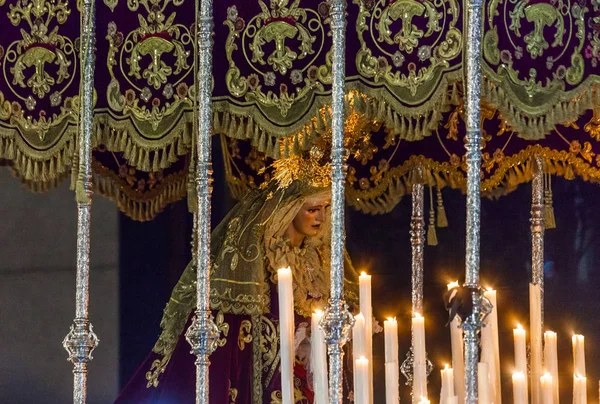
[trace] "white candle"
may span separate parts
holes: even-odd
[[[587,388],[586,377],[576,374],[574,375],[573,392],[573,404],[587,404]]]
[[[386,400],[386,404],[398,404],[400,400],[399,397],[399,368],[397,362],[386,362],[385,365],[385,378]]]
[[[452,404],[454,398],[458,399],[454,394],[454,380],[453,369],[446,364],[444,368],[445,369],[441,369],[441,376],[442,384],[440,398],[440,404]]]
[[[354,400],[355,404],[368,404],[370,400],[368,384],[369,384],[369,364],[367,359],[363,356],[355,360],[355,365],[354,369],[355,377],[355,383]]]
[[[355,316],[355,323],[352,332],[353,336],[352,344],[353,342],[353,358],[358,358],[365,357],[365,322],[363,314],[360,313]],[[353,375],[354,389],[355,393],[357,391],[359,382],[357,378],[357,372],[355,371]]]
[[[513,331],[514,339],[515,361],[515,367],[516,373],[521,373],[522,375],[526,375],[528,371],[527,366],[526,341],[526,332],[519,323]],[[526,402],[527,400],[528,385],[527,380],[524,376],[523,384],[526,395]],[[513,388],[514,386],[514,374],[513,376]],[[520,379],[518,379],[520,384]],[[517,402],[515,398],[515,403]]]
[[[586,377],[585,354],[584,341],[584,336],[575,334],[572,338],[573,349],[574,365],[574,374]]]
[[[542,363],[542,337],[541,314],[541,290],[540,285],[535,285],[530,283],[529,287],[530,291],[530,335],[531,357],[531,392],[532,404],[541,404],[540,383],[540,378],[542,375],[543,368]]]
[[[540,378],[541,394],[541,399],[543,404],[554,404],[554,397],[553,378],[551,374],[547,372]]]
[[[465,380],[464,365],[463,342],[463,334],[458,315],[450,322],[451,345],[452,353],[452,366],[453,370],[455,391],[458,398],[458,402],[463,403],[465,402]],[[459,286],[458,281],[447,284],[448,290],[450,290]]]
[[[481,331],[482,348],[481,361],[488,363],[489,369],[490,399],[490,404],[502,404],[501,393],[500,370],[499,339],[497,295],[496,291],[491,288],[484,292],[484,296],[489,300],[493,307],[491,312],[486,319],[485,325]]]
[[[524,373],[519,371],[512,374],[514,404],[528,404],[527,381]]]
[[[372,327],[373,321],[372,312],[371,277],[364,272],[363,271],[359,277],[359,300],[360,312],[363,314],[365,322],[365,350],[363,354],[368,361],[369,369],[369,391],[370,403],[373,403],[373,372],[372,349],[372,334],[373,336]]]
[[[292,277],[291,268],[283,268],[278,270],[278,287],[280,342],[282,404],[294,404],[293,374],[293,368],[295,360],[294,345],[294,333],[295,333]]]
[[[321,310],[317,310],[312,314],[311,333],[311,368],[313,376],[313,389],[315,394],[314,399],[315,404],[329,404],[328,391],[327,360],[326,344],[323,331],[320,329],[319,324],[323,317],[323,313]]]
[[[488,363],[484,362],[478,362],[478,395],[479,399],[478,404],[490,404],[491,400],[490,399],[491,395],[490,388],[489,371],[489,367]]]
[[[425,338],[424,317],[417,313],[415,313],[412,319],[412,344],[414,353],[413,384],[413,402],[416,403],[419,397],[427,398],[427,387],[426,364],[426,351]]]
[[[354,317],[355,323],[352,331],[353,335],[353,352],[354,358],[360,358],[361,356],[365,356],[365,320],[363,314],[359,313]]]
[[[385,356],[385,373],[386,403],[389,404],[397,404],[399,401],[399,396],[398,347],[398,333],[397,320],[394,318],[388,318],[384,323]]]
[[[557,333],[550,331],[546,331],[544,334],[545,343],[544,346],[544,365],[546,370],[551,374],[554,393],[553,396],[553,403],[558,404],[559,402],[559,385],[558,370],[557,347]]]
[[[396,318],[389,318],[384,321],[384,330],[385,352],[385,363],[396,362],[399,360],[398,353],[398,329],[397,322]]]

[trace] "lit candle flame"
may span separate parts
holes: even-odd
[[[458,281],[454,281],[452,282],[447,284],[447,286],[448,290],[449,290],[459,287],[459,283]]]

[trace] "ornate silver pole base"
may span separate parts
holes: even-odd
[[[73,403],[78,404],[85,404],[87,397],[87,363],[92,360],[92,352],[97,346],[99,341],[89,322],[88,308],[89,302],[90,250],[90,235],[92,192],[92,173],[91,164],[92,156],[93,108],[95,57],[95,2],[91,0],[82,0],[81,5],[81,19],[80,62],[81,66],[79,95],[81,100],[79,110],[79,114],[77,179],[75,186],[75,196],[78,216],[77,227],[76,307],[74,323],[63,341],[63,346],[69,354],[68,360],[72,362],[74,369]]]
[[[194,224],[193,259],[197,270],[196,287],[196,295],[197,303],[196,314],[191,325],[186,333],[186,338],[191,346],[191,353],[197,356],[196,363],[196,404],[209,404],[209,355],[215,350],[219,332],[210,311],[210,279],[211,259],[210,254],[211,232],[211,206],[212,178],[211,155],[212,95],[212,45],[213,23],[213,0],[197,0],[196,4],[199,8],[196,21],[198,26],[197,42],[198,56],[198,68],[196,80],[198,107],[198,121],[197,132],[195,137],[197,154],[195,178],[196,192],[196,198]]]
[[[217,347],[217,343],[220,333],[218,328],[210,312],[202,312],[197,310],[192,322],[185,335],[188,342],[192,348],[190,352],[196,356],[196,387],[197,391],[196,402],[207,404],[209,401],[209,373],[208,369],[210,364],[209,357]]]
[[[326,307],[324,315],[320,325],[324,332],[328,349],[329,363],[329,399],[331,404],[342,404],[343,400],[343,347],[349,339],[350,332],[354,324],[354,318],[348,310],[346,303],[343,299],[330,299],[328,306]]]
[[[88,320],[81,318],[76,318],[71,326],[70,331],[62,342],[63,346],[69,354],[68,360],[74,365],[73,374],[74,372],[74,381],[73,402],[76,404],[82,404],[86,402],[87,394],[87,364],[93,359],[92,353],[99,343],[99,339],[93,331],[93,327]]]

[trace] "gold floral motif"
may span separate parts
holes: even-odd
[[[229,383],[229,404],[236,404],[238,393],[238,389],[231,387],[231,380]]]
[[[193,49],[193,39],[189,28],[176,22],[176,13],[164,14],[166,7],[171,3],[177,7],[183,5],[183,0],[129,0],[127,4],[130,11],[136,12],[142,6],[145,12],[137,15],[139,23],[138,28],[126,34],[119,32],[114,21],[108,24],[106,39],[109,44],[107,63],[111,80],[107,89],[107,102],[112,110],[131,115],[140,121],[150,123],[153,131],[166,131],[172,129],[168,119],[184,107],[191,106],[192,102],[188,97],[187,85],[183,81],[193,70],[190,60]],[[130,88],[123,94],[120,87],[126,82]],[[167,54],[173,61],[171,65],[165,61]],[[123,76],[117,77],[115,70]]]
[[[74,63],[73,54],[73,44],[70,39],[59,34],[57,25],[50,31],[52,23],[55,17],[57,24],[65,24],[71,12],[68,6],[68,2],[61,0],[54,1],[40,0],[17,0],[16,5],[10,7],[9,18],[13,26],[18,26],[24,20],[29,26],[29,32],[21,29],[22,40],[12,44],[7,49],[7,59],[14,59],[14,65],[9,69],[13,76],[12,84],[25,88],[31,88],[33,93],[40,99],[44,98],[55,84],[60,84],[71,77],[73,73],[68,70]],[[46,64],[55,64],[57,68],[56,77],[52,77],[46,70]],[[30,67],[35,67],[34,72],[25,83],[25,70]]]
[[[395,88],[408,90],[411,96],[421,100],[431,94],[420,94],[421,89],[438,78],[444,70],[450,67],[450,61],[459,55],[462,45],[462,35],[456,27],[460,10],[457,0],[448,0],[439,2],[407,0],[401,0],[392,2],[376,1],[373,8],[364,0],[353,0],[360,8],[356,28],[361,45],[356,57],[356,63],[359,73],[364,77],[373,78],[375,82],[383,81]],[[399,70],[405,58],[402,52],[411,53],[418,47],[418,59],[429,64],[419,68],[413,63],[407,65],[408,74]],[[418,18],[427,20],[426,31],[420,30],[413,21]],[[392,45],[397,43],[399,51],[393,54],[381,47],[382,44]],[[433,45],[419,45],[422,38],[432,38]],[[394,34],[392,25],[397,21],[401,22],[399,30]],[[369,41],[378,48],[373,49],[368,46],[366,36],[370,36]],[[447,12],[437,11],[443,5]],[[442,31],[442,19],[446,30]]]
[[[78,64],[73,42],[59,33],[60,26],[66,24],[71,12],[67,0],[19,0],[11,6],[8,17],[13,26],[20,27],[21,39],[13,42],[1,49],[0,62],[8,88],[19,100],[9,104],[10,108],[3,106],[0,118],[10,120],[18,125],[22,134],[30,144],[48,148],[47,134],[54,129],[61,128],[61,132],[52,136],[51,143],[59,136],[70,136],[65,131],[65,122],[76,123],[78,112],[78,97],[63,97],[63,93],[72,85]],[[35,117],[27,115],[27,111],[34,111],[37,107],[37,101],[44,98],[50,93],[50,107],[59,107],[59,113],[49,113],[41,109]],[[4,102],[4,94],[0,93],[0,101]],[[41,180],[37,176],[34,181]]]
[[[278,327],[270,320],[265,316],[260,316],[260,325],[259,329],[260,341],[260,349],[262,368],[262,373],[266,375],[263,381],[265,388],[269,385],[273,376],[279,365],[279,338]]]
[[[271,394],[271,400],[270,404],[282,404],[283,402],[282,396],[282,392],[279,390],[275,391],[274,390]]]
[[[566,94],[565,89],[566,84],[573,86],[581,84],[585,75],[585,65],[582,53],[587,32],[588,8],[583,3],[570,0],[561,0],[550,2],[533,2],[529,0],[519,0],[511,1],[493,0],[488,3],[483,48],[485,59],[490,64],[484,64],[487,85],[483,86],[485,99],[500,108],[504,118],[521,137],[538,139],[552,131],[555,126],[578,117],[582,109],[590,107],[588,101],[581,101],[582,94],[590,89],[575,89]],[[545,58],[547,73],[543,74],[543,62],[533,68],[523,60],[524,56],[533,61],[540,58]],[[499,35],[506,36],[503,49],[499,49]],[[588,76],[589,84],[597,82],[595,76]],[[547,55],[549,49],[555,49],[551,54]]]
[[[218,311],[218,312],[215,319],[215,324],[216,324],[219,331],[223,334],[223,338],[220,338],[217,342],[218,347],[223,347],[227,342],[227,338],[229,331],[230,327],[228,323],[224,321],[224,315],[222,311]]]
[[[229,92],[236,97],[244,97],[248,101],[254,101],[261,107],[277,109],[282,118],[286,118],[299,103],[307,101],[307,95],[315,90],[324,91],[323,84],[329,82],[330,66],[315,66],[314,62],[320,56],[324,46],[325,32],[321,16],[314,10],[300,7],[298,0],[289,5],[289,0],[270,0],[269,6],[260,0],[261,13],[251,18],[247,24],[238,14],[237,8],[231,7],[224,24],[228,26],[230,31],[225,45],[229,68],[226,74],[226,82]],[[233,54],[241,47],[250,49],[250,58],[243,51],[244,61],[256,71],[246,77],[242,75]],[[271,89],[276,83],[278,74],[284,76],[289,73],[293,85],[297,86],[293,91],[284,84],[280,84],[278,93]],[[265,58],[264,46],[274,44],[273,52]],[[290,47],[292,39],[300,43],[295,50]],[[330,58],[325,59],[330,63]]]
[[[307,399],[302,392],[296,385],[296,383],[298,380],[295,376],[294,380],[295,384],[294,389],[294,404],[298,403],[303,404],[309,404]],[[271,393],[271,399],[270,404],[283,404],[282,397],[282,393],[279,389]]]
[[[158,387],[159,381],[160,376],[164,373],[169,362],[171,357],[170,354],[158,359],[154,360],[151,365],[151,369],[146,373],[146,377],[147,383],[146,388],[154,387]]]
[[[191,36],[188,29],[184,25],[174,23],[176,12],[171,13],[168,17],[162,14],[171,0],[132,0],[128,2],[129,8],[133,11],[137,10],[140,4],[144,7],[148,15],[147,19],[139,13],[138,17],[140,26],[129,34],[125,41],[125,47],[131,46],[130,56],[125,60],[130,68],[127,74],[138,79],[145,78],[148,84],[156,89],[167,83],[167,79],[172,75],[176,75],[190,68],[188,61],[191,52],[185,49],[185,45],[189,43]],[[171,54],[175,57],[174,67],[168,66],[162,59],[162,54]],[[146,56],[150,56],[150,62],[143,71],[139,62]],[[184,0],[173,0],[173,4],[177,6],[182,4]]]
[[[527,45],[526,49],[530,54],[533,59],[543,56],[544,51],[548,49],[549,45],[544,36],[544,29],[553,25],[556,29],[552,48],[564,46],[564,41],[563,39],[565,34],[564,21],[559,11],[553,5],[546,3],[539,3],[530,5],[525,8],[525,16],[529,22],[534,24],[534,30],[524,36],[524,40]]]
[[[419,39],[430,36],[434,32],[439,32],[441,29],[439,22],[442,17],[442,13],[437,12],[431,2],[427,1],[422,3],[414,0],[401,0],[392,2],[384,8],[379,19],[378,30],[379,36],[377,41],[391,44],[396,43],[401,51],[405,51],[410,54],[419,44]],[[412,22],[414,17],[421,17],[427,12],[428,19],[427,26],[428,30],[427,33],[421,30]],[[397,20],[402,20],[402,29],[391,38],[391,34],[390,25]]]
[[[252,52],[252,62],[272,66],[274,71],[278,71],[284,76],[292,66],[294,61],[303,59],[315,52],[312,47],[312,43],[316,40],[304,25],[307,19],[307,10],[298,7],[298,0],[288,7],[289,0],[270,1],[270,10],[263,1],[258,1],[263,12],[256,17],[255,23],[258,28],[249,47]],[[275,42],[275,49],[265,62],[263,57],[264,53],[262,47],[271,42]],[[298,39],[301,43],[299,47],[299,54],[285,45],[288,40]]]
[[[593,116],[590,120],[584,127],[585,132],[589,133],[590,136],[595,140],[600,141],[600,109],[595,108]]]
[[[252,342],[253,338],[251,332],[252,327],[252,323],[248,320],[242,320],[239,331],[238,338],[238,346],[240,350],[244,350],[246,344]]]

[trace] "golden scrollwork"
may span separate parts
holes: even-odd
[[[78,63],[73,41],[59,32],[60,26],[66,24],[71,13],[68,1],[62,0],[51,1],[45,0],[19,0],[14,4],[10,5],[8,15],[9,20],[14,27],[20,27],[21,39],[13,42],[0,52],[0,62],[7,86],[17,99],[9,104],[11,108],[3,107],[3,119],[10,120],[17,124],[28,140],[35,144],[44,144],[46,136],[51,129],[64,130],[66,122],[75,122],[77,118],[78,97],[64,97],[64,93],[72,84],[76,74]],[[49,95],[50,107],[56,110],[49,112],[38,108],[38,102]],[[39,109],[39,113],[35,118],[27,113]],[[10,110],[10,117],[6,116]]]
[[[158,359],[154,360],[151,365],[151,369],[146,373],[146,377],[147,383],[146,388],[155,387],[159,386],[159,380],[160,376],[164,373],[169,362],[171,357],[170,354]]]
[[[217,328],[223,336],[223,338],[218,339],[217,344],[219,347],[223,347],[227,342],[227,337],[229,333],[230,325],[226,322],[225,321],[224,314],[222,311],[218,311],[218,312],[215,319],[215,323],[217,327]]]
[[[426,84],[435,81],[445,69],[450,68],[450,61],[459,56],[462,45],[462,34],[456,27],[460,11],[459,3],[455,0],[441,2],[406,0],[401,0],[389,2],[381,0],[375,1],[353,0],[360,8],[356,24],[356,28],[361,45],[356,57],[357,69],[362,76],[387,83],[395,88],[408,90],[411,96],[423,100],[427,95],[427,90],[422,91]],[[427,64],[419,68],[414,62],[406,65],[407,74],[401,70],[406,61],[406,56],[411,54],[417,48],[419,61]],[[420,30],[415,23],[417,19],[426,21],[426,30]],[[383,45],[398,45],[395,53]],[[428,44],[421,44],[421,39],[429,39]]]
[[[224,23],[230,29],[226,42],[226,52],[229,68],[226,74],[226,84],[231,95],[255,102],[262,108],[276,108],[283,119],[294,113],[302,101],[307,101],[307,95],[316,90],[323,91],[323,83],[330,83],[330,60],[326,57],[327,65],[319,66],[314,64],[323,51],[325,36],[324,17],[313,9],[299,7],[299,1],[294,1],[290,6],[288,0],[270,0],[269,6],[260,0],[261,13],[250,18],[247,23],[239,14],[236,5],[228,9],[228,16]],[[238,66],[239,61],[236,57],[241,49],[243,56],[242,60],[256,72],[243,77]],[[289,89],[287,84],[281,83],[278,92],[273,89],[278,81],[277,76],[289,76],[289,80],[294,87]],[[268,44],[274,45],[274,51],[265,58],[264,46]],[[292,42],[300,43],[294,48],[290,47]]]
[[[589,9],[587,5],[570,0],[560,0],[552,2],[534,2],[530,0],[518,0],[512,1],[492,0],[487,4],[486,27],[483,43],[484,68],[488,85],[484,86],[484,98],[498,107],[521,137],[537,139],[550,133],[556,125],[577,119],[582,110],[593,107],[590,95],[598,81],[597,76],[589,75],[585,83],[584,47],[586,38],[593,42],[593,32],[588,32]],[[500,49],[499,35],[507,37]],[[566,92],[567,86],[580,86]],[[528,63],[528,61],[536,62],[542,58],[542,63]]]
[[[248,320],[242,320],[239,331],[238,338],[238,346],[240,350],[244,350],[246,344],[252,342],[253,338],[251,331],[252,331],[252,323]]]
[[[176,7],[183,5],[183,0],[130,0],[126,3],[130,11],[135,12],[142,8],[143,12],[136,14],[140,25],[128,34],[119,31],[115,22],[108,22],[106,38],[109,44],[107,65],[111,80],[107,89],[107,101],[111,109],[131,116],[140,121],[149,123],[154,131],[160,132],[170,129],[171,122],[163,123],[168,118],[176,115],[180,109],[193,105],[189,95],[189,89],[184,80],[193,70],[193,36],[189,28],[182,24],[176,22],[176,12],[166,13],[166,9],[171,3]],[[121,87],[125,83],[129,86],[123,94]]]
[[[600,108],[595,108],[593,116],[588,123],[584,126],[584,130],[596,141],[600,141]]]
[[[229,404],[236,404],[238,395],[238,389],[231,387],[231,382],[230,380],[229,387]]]
[[[278,367],[279,363],[279,338],[278,327],[270,319],[265,316],[261,316],[259,326],[260,334],[260,351],[262,367],[262,372],[265,376],[263,380],[264,386],[268,387],[274,374]]]

